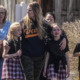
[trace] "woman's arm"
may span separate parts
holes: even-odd
[[[49,57],[49,52],[47,52],[45,60],[45,63],[43,71],[43,76],[46,77],[46,71],[48,63]]]
[[[19,55],[18,54],[17,52],[12,54],[8,54],[8,53],[10,49],[10,47],[8,46],[4,46],[3,48],[3,52],[2,57],[5,58],[12,58]]]
[[[66,44],[68,44],[68,39],[65,32],[64,31],[63,29],[62,31],[61,38],[63,38],[59,45],[61,46],[60,49],[63,50],[66,48]]]
[[[66,74],[67,72],[67,77],[69,77],[70,73],[70,63],[69,56],[68,52],[66,52],[66,56],[67,66],[67,70]]]

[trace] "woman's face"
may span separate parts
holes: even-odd
[[[51,24],[55,23],[54,22],[54,19],[52,15],[48,14],[47,14],[45,19]]]
[[[34,13],[32,9],[32,7],[28,6],[27,8],[27,12],[30,19],[35,19]]]
[[[3,22],[3,20],[5,16],[5,10],[1,8],[0,9],[0,22]]]
[[[58,27],[57,25],[53,27],[52,31],[52,35],[55,37],[59,37],[61,35],[61,31],[60,27]]]

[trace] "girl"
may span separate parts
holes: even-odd
[[[23,74],[22,71],[20,63],[19,58],[20,57],[22,52],[21,53],[20,47],[20,43],[18,39],[21,35],[21,27],[19,23],[17,22],[13,23],[10,27],[9,32],[7,37],[8,39],[8,44],[10,45],[5,47],[4,45],[3,55],[2,55],[4,59],[2,73],[2,79],[15,80],[24,80]]]
[[[43,76],[46,77],[46,72],[47,74],[47,78],[51,80],[66,80],[66,74],[68,78],[69,76],[69,70],[70,72],[69,67],[69,61],[68,52],[69,48],[68,50],[68,45],[65,46],[67,47],[63,50],[60,50],[59,42],[60,43],[62,39],[61,36],[60,38],[61,32],[60,26],[59,28],[57,24],[53,24],[52,26],[52,30],[51,35],[52,33],[52,38],[48,43],[48,52],[46,56],[45,66],[44,67]],[[66,65],[67,63],[67,67],[66,69]],[[67,70],[67,75],[66,73]]]

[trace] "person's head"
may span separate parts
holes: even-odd
[[[9,30],[7,38],[10,39],[14,39],[14,37],[18,37],[17,38],[21,36],[21,32],[22,33],[20,24],[17,22],[13,22],[15,23],[12,23],[9,29]]]
[[[43,38],[44,34],[44,30],[42,24],[42,18],[43,20],[42,14],[42,10],[39,4],[40,3],[33,1],[35,2],[30,3],[27,8],[27,14],[24,18],[24,25],[26,25],[30,30],[32,26],[31,26],[34,21],[36,21],[36,24],[35,28],[38,34],[38,36],[41,40]]]
[[[7,11],[5,7],[1,5],[0,6],[0,22],[4,23],[7,17]]]
[[[39,20],[42,15],[42,11],[40,5],[35,1],[31,3],[30,3],[27,8],[27,13],[29,18],[32,19],[36,19],[38,22],[38,18]]]
[[[46,12],[45,19],[51,24],[53,24],[55,21],[55,14],[54,16],[53,12],[48,12],[47,14]]]
[[[52,29],[51,34],[55,37],[60,37],[62,31],[61,30],[61,29],[57,23],[53,23],[55,24],[52,24]]]

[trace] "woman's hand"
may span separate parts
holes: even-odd
[[[60,49],[63,50],[66,48],[66,38],[62,38],[64,39],[60,42],[59,46],[60,44]]]
[[[22,55],[22,51],[19,49],[17,52],[17,56],[21,57],[20,56]]]

